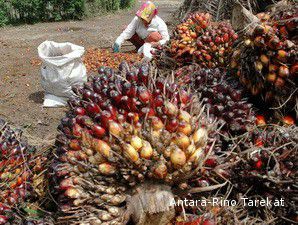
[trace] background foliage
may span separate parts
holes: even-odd
[[[123,9],[129,8],[133,6],[136,0],[46,0],[0,0],[0,27],[9,24],[33,23],[37,22],[69,20],[72,19],[79,20],[86,16]]]

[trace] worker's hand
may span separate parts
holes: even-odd
[[[120,48],[120,46],[116,43],[114,43],[113,48],[113,52],[115,53],[119,52]]]

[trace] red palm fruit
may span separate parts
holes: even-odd
[[[94,92],[98,94],[100,94],[102,89],[102,87],[99,83],[95,82],[97,83],[94,83],[93,88]]]
[[[129,97],[133,97],[131,98],[136,97],[137,93],[137,89],[136,86],[132,85],[131,85],[127,92],[127,96]]]
[[[182,133],[186,135],[190,135],[192,131],[192,128],[190,124],[184,121],[183,121],[179,123],[178,129],[177,131]]]
[[[214,220],[210,219],[207,219],[203,221],[202,225],[216,225],[216,222]]]
[[[177,115],[179,110],[178,109],[177,105],[174,105],[176,104],[170,102],[166,102],[164,105],[163,112],[167,115],[173,117]]]
[[[82,115],[80,116],[86,115],[86,110],[84,108],[80,107],[76,107],[74,110],[74,113],[77,115]]]
[[[59,185],[60,190],[67,190],[69,188],[73,187],[73,182],[71,178],[66,178],[60,182],[60,187]]]
[[[206,60],[210,61],[212,58],[212,56],[208,54],[206,54],[205,57]]]
[[[182,90],[179,92],[179,98],[181,102],[181,103],[186,104],[190,101],[190,95],[186,92],[188,91]]]
[[[275,82],[275,86],[278,88],[282,88],[285,84],[284,78],[283,80],[281,77],[278,77]]]
[[[138,113],[136,113],[130,112],[129,114],[128,112],[127,118],[128,116],[128,120],[130,123],[134,123],[134,124],[138,123],[139,119],[139,117]]]
[[[223,38],[224,42],[228,42],[229,40],[229,36],[226,32],[223,36]]]
[[[266,55],[262,54],[260,57],[261,62],[265,65],[267,65],[269,63],[269,59]]]
[[[8,217],[4,216],[5,215],[0,215],[0,224],[6,224],[8,221]]]
[[[169,120],[166,125],[166,129],[170,132],[175,132],[177,129],[179,124],[178,120],[174,118],[174,119]]]
[[[94,150],[101,154],[103,156],[107,158],[109,158],[111,156],[112,152],[111,153],[111,148],[108,144],[108,143],[102,140],[97,139],[93,139],[92,148],[93,146]]]
[[[92,92],[89,90],[84,90],[83,93],[83,97],[86,101],[87,100],[92,98]]]
[[[282,120],[283,124],[288,125],[294,125],[295,123],[295,119],[294,121],[293,117],[289,116],[285,116],[285,118],[284,116]]]
[[[116,136],[120,136],[123,130],[122,126],[118,123],[114,121],[109,121],[108,128],[110,134],[112,134]]]
[[[108,105],[106,108],[106,110],[108,110],[111,114],[111,118],[114,120],[116,120],[118,112],[117,111],[116,107],[112,105]]]
[[[264,116],[262,115],[257,115],[256,118],[256,123],[258,126],[262,126],[266,125],[266,120]]]
[[[150,118],[151,120],[152,128],[155,130],[159,130],[163,128],[164,126],[163,122],[157,117],[152,117]]]
[[[92,115],[97,115],[95,114],[100,113],[100,107],[96,104],[92,102],[88,103],[87,102],[86,108],[87,112]]]
[[[238,33],[237,35],[236,33],[232,35],[233,40],[237,40],[239,36],[238,37]],[[232,45],[232,42],[231,43]]]
[[[110,121],[112,120],[112,116],[110,112],[106,110],[103,110],[100,114],[100,118],[99,118],[102,125],[106,130],[108,127],[109,120]]]
[[[115,101],[116,104],[119,104],[121,100],[122,96],[118,91],[114,90],[113,89],[110,93],[111,98]]]
[[[126,79],[131,82],[137,82],[138,81],[138,77],[136,73],[132,71],[130,73],[129,71],[126,75]]]
[[[298,63],[295,63],[295,64],[291,66],[290,70],[290,74],[293,75],[297,75],[298,73]]]
[[[70,139],[69,147],[74,150],[77,151],[81,150],[80,142],[76,139],[72,139],[71,141]]]
[[[154,108],[155,107],[161,107],[162,106],[164,101],[162,96],[160,95],[156,97],[155,98],[153,101]]]
[[[144,87],[139,87],[138,90],[138,97],[141,102],[145,104],[149,102],[151,97],[150,92]]]
[[[158,79],[157,77],[156,84],[157,89],[163,90],[165,81],[164,80],[163,78],[159,77]]]
[[[218,165],[218,163],[216,159],[217,158],[209,158],[205,161],[205,165],[209,167],[214,167]]]
[[[134,98],[129,98],[127,102],[127,106],[130,111],[133,112],[138,110],[138,103],[137,105],[138,101]]]
[[[79,124],[75,123],[73,126],[72,131],[73,136],[80,138],[82,135],[82,128]]]
[[[96,124],[94,125],[93,125],[91,129],[92,129],[94,136],[98,137],[96,138],[101,138],[106,134],[106,130],[102,127]]]
[[[274,64],[269,64],[269,72],[273,72],[278,70],[278,66],[277,66]]]
[[[261,169],[263,167],[263,163],[262,160],[259,159],[255,164],[255,168],[257,169]]]
[[[288,77],[290,73],[290,72],[287,66],[283,66],[283,65],[279,67],[278,75],[280,75],[278,76],[285,78],[283,77]]]
[[[271,72],[267,75],[266,80],[269,82],[274,83],[275,82],[277,77],[276,74],[277,73]]]
[[[287,53],[285,50],[278,50],[277,54],[279,58],[283,58],[287,57],[288,54]]]

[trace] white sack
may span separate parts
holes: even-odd
[[[74,85],[82,84],[87,81],[86,68],[82,61],[82,57],[85,51],[84,47],[79,46],[68,42],[64,43],[58,43],[51,41],[44,41],[38,48],[38,53],[43,63],[41,69],[41,84],[45,92],[44,107],[57,107],[66,105],[66,102],[68,98],[74,95],[74,94],[71,88]]]

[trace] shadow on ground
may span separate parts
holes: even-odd
[[[44,92],[42,91],[38,91],[29,95],[29,100],[33,101],[38,104],[42,104],[44,99]]]

